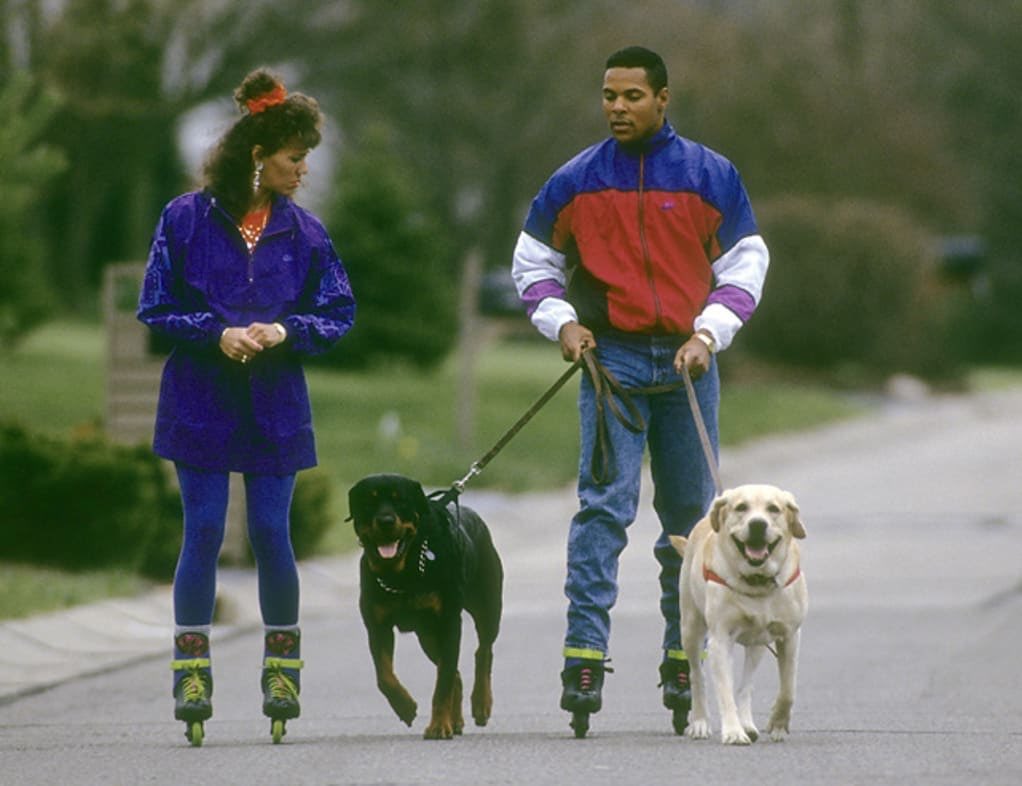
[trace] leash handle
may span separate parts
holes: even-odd
[[[716,493],[719,497],[723,490],[716,459],[713,450],[688,368],[682,363],[682,375],[690,407],[707,463],[714,482]]]

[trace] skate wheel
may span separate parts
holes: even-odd
[[[683,735],[687,727],[688,714],[688,710],[675,709],[672,714],[672,723],[674,731],[677,735]]]
[[[585,738],[589,729],[589,714],[582,712],[574,712],[572,718],[570,725],[574,732],[576,738],[579,739]]]
[[[203,725],[201,721],[194,721],[187,725],[185,735],[193,747],[201,747],[203,743],[204,733]]]
[[[276,719],[271,722],[271,729],[272,739],[274,744],[279,744],[282,738],[286,733],[284,720],[280,719]]]

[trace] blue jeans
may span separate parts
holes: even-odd
[[[225,534],[229,487],[229,473],[196,469],[179,463],[177,469],[184,511],[184,535],[173,587],[175,622],[178,626],[205,626],[211,623],[215,606],[217,565]],[[244,474],[249,541],[257,564],[260,608],[266,625],[288,626],[297,624],[299,612],[299,578],[290,536],[289,515],[296,475],[277,476]]]
[[[610,633],[610,611],[617,599],[619,558],[627,542],[627,530],[637,514],[643,458],[648,444],[655,492],[653,504],[662,528],[653,550],[660,567],[661,609],[665,625],[663,641],[664,650],[681,650],[679,592],[678,585],[681,559],[669,542],[668,534],[687,535],[709,507],[715,492],[713,478],[703,451],[684,387],[665,393],[632,396],[647,425],[644,432],[632,433],[608,412],[607,431],[612,451],[611,478],[602,486],[593,481],[590,469],[597,432],[595,390],[587,374],[580,385],[579,402],[581,449],[578,489],[580,509],[571,522],[568,540],[565,594],[569,600],[565,652],[590,651],[607,655]],[[682,381],[673,368],[673,358],[682,341],[677,337],[621,336],[598,336],[597,357],[625,388],[646,387]],[[715,359],[708,372],[693,383],[716,458],[718,448],[719,379]]]

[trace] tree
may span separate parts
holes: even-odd
[[[91,310],[103,265],[111,261],[143,258],[161,205],[191,184],[177,152],[177,121],[187,110],[211,99],[229,100],[229,96],[246,72],[257,65],[291,62],[307,29],[318,25],[321,10],[335,5],[327,0],[307,0],[300,11],[266,0],[244,3],[210,2],[206,0],[76,0],[66,3],[17,3],[0,18],[0,41],[19,39],[25,65],[42,84],[65,98],[44,138],[66,151],[70,167],[53,183],[45,208],[47,219],[41,236],[48,247],[50,280],[59,282],[64,303],[85,311]],[[16,59],[8,49],[0,48],[10,63]],[[9,64],[0,62],[0,77]]]
[[[65,168],[65,159],[61,151],[38,141],[58,105],[54,95],[37,91],[34,81],[25,72],[18,72],[0,91],[0,151],[0,193],[4,193],[4,209],[0,211],[0,347],[6,349],[47,317],[54,305],[54,298],[43,271],[44,247],[34,229],[38,224],[39,206],[45,186]]]
[[[353,367],[385,359],[403,359],[424,367],[442,359],[449,352],[458,326],[455,311],[456,281],[451,275],[451,244],[428,199],[382,128],[370,134],[357,153],[343,160],[335,204],[327,215],[330,232],[351,280],[357,304],[357,313],[354,327],[337,350],[325,356],[325,364]]]

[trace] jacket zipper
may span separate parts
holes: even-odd
[[[645,224],[644,174],[645,153],[639,157],[638,214],[639,233],[644,265],[648,284],[653,298],[655,325],[658,329],[661,325],[662,308],[655,281],[653,264],[646,235]]]

